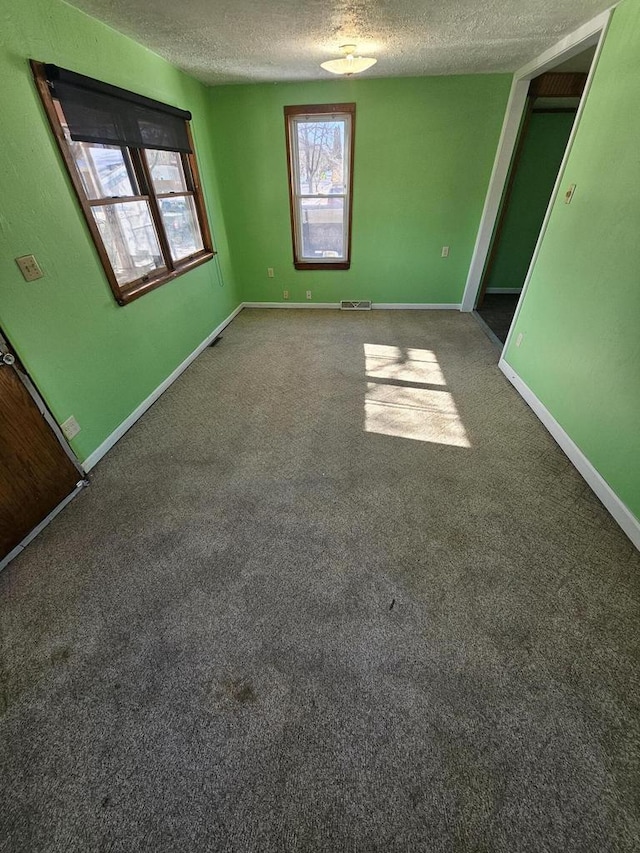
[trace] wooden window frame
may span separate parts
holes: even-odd
[[[297,270],[349,270],[351,263],[352,211],[353,203],[353,189],[356,103],[348,103],[299,105],[284,106],[284,111],[291,227],[294,268]],[[315,261],[302,259],[302,247],[298,245],[299,230],[297,224],[298,207],[295,186],[294,165],[296,161],[293,150],[294,141],[291,131],[291,119],[309,115],[330,117],[340,115],[348,115],[350,122],[350,136],[348,149],[349,173],[346,218],[347,216],[346,251],[346,259]]]
[[[44,63],[30,60],[32,73],[50,125],[70,177],[76,195],[112,291],[118,304],[124,306],[162,285],[211,260],[216,254],[211,237],[202,190],[202,186],[195,153],[174,152],[180,156],[187,186],[187,191],[175,193],[156,193],[143,149],[127,146],[123,148],[131,162],[140,194],[136,196],[92,199],[88,198],[72,153],[66,140],[63,127],[59,119],[47,77]],[[148,204],[165,265],[161,268],[132,281],[122,284],[118,282],[92,211],[93,207],[108,204],[114,204],[133,201],[143,201]],[[186,196],[193,197],[203,249],[182,260],[173,261],[161,214],[158,200],[166,197],[175,198]],[[186,121],[187,134],[192,150],[194,149],[190,126]]]

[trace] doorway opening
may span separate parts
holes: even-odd
[[[560,177],[573,142],[610,19],[612,9],[600,14],[514,73],[500,139],[461,304],[462,312],[471,312],[502,351],[508,342],[508,336],[523,300],[552,207],[559,190]],[[527,196],[527,184],[531,187],[531,173],[541,176],[543,170],[547,176],[546,181],[534,181],[535,199]],[[536,154],[550,150],[543,169],[535,164]],[[498,332],[492,331],[486,320],[487,315]]]
[[[527,275],[568,143],[596,50],[595,45],[530,80],[519,133],[477,298],[475,310],[501,345],[505,343]]]

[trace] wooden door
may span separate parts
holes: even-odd
[[[12,363],[14,356],[0,352],[0,561],[13,550],[62,500],[73,492],[82,475],[58,440],[50,425],[46,421],[13,364],[4,362],[3,357]]]

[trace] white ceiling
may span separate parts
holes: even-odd
[[[360,54],[375,56],[379,61],[365,76],[389,77],[513,71],[612,4],[610,0],[247,0],[72,0],[72,4],[137,40],[193,76],[208,84],[321,79],[332,76],[319,68],[319,62],[340,56],[338,47],[345,43],[357,43]]]

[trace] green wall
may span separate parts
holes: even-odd
[[[283,289],[289,290],[291,302],[305,302],[305,290],[311,290],[315,302],[334,302],[343,298],[406,303],[457,303],[461,300],[511,83],[508,75],[377,79],[355,78],[296,84],[266,84],[216,87],[210,90],[213,141],[235,271],[246,301],[281,301]],[[352,260],[350,271],[297,271],[293,269],[283,111],[283,105],[356,101]],[[441,259],[441,246],[450,245],[449,259]],[[275,279],[267,279],[267,267],[274,267]]]
[[[459,302],[462,292],[508,94],[508,75],[390,80],[338,80],[302,85],[261,85],[206,88],[132,40],[58,0],[27,0],[4,9],[0,63],[3,85],[2,147],[5,167],[0,172],[0,324],[32,376],[59,423],[74,415],[82,428],[71,444],[81,460],[91,454],[242,300],[278,301],[285,287],[294,301],[304,301],[304,290],[312,289],[315,302],[361,297],[388,302]],[[52,62],[193,111],[193,131],[222,273],[214,260],[122,308],[115,303],[39,101],[28,64],[29,58]],[[345,272],[295,272],[292,266],[282,105],[327,100],[356,100],[357,118],[352,270]],[[46,275],[40,281],[25,283],[13,258],[33,252]],[[440,259],[441,245],[451,246],[450,259]],[[276,279],[266,279],[266,266],[275,267]]]
[[[206,88],[133,41],[58,0],[23,0],[3,9],[0,72],[3,91],[1,137],[3,164],[0,174],[0,322],[60,423],[73,414],[83,429],[71,444],[83,460],[113,431],[238,304],[220,207],[208,127],[209,104]],[[196,148],[223,273],[221,280],[214,260],[122,308],[114,301],[34,88],[27,59],[31,58],[55,63],[192,111]],[[46,275],[31,284],[24,282],[13,258],[34,252]]]
[[[505,213],[499,240],[492,263],[487,275],[487,288],[521,288],[524,283],[574,121],[575,114],[565,113],[533,112],[530,117]]]
[[[615,12],[562,180],[563,189],[574,182],[577,188],[571,205],[565,205],[561,193],[556,201],[505,359],[529,386],[635,516],[640,519],[640,102],[637,95],[640,78],[640,0],[625,0]],[[519,332],[524,336],[519,348],[514,345]]]

